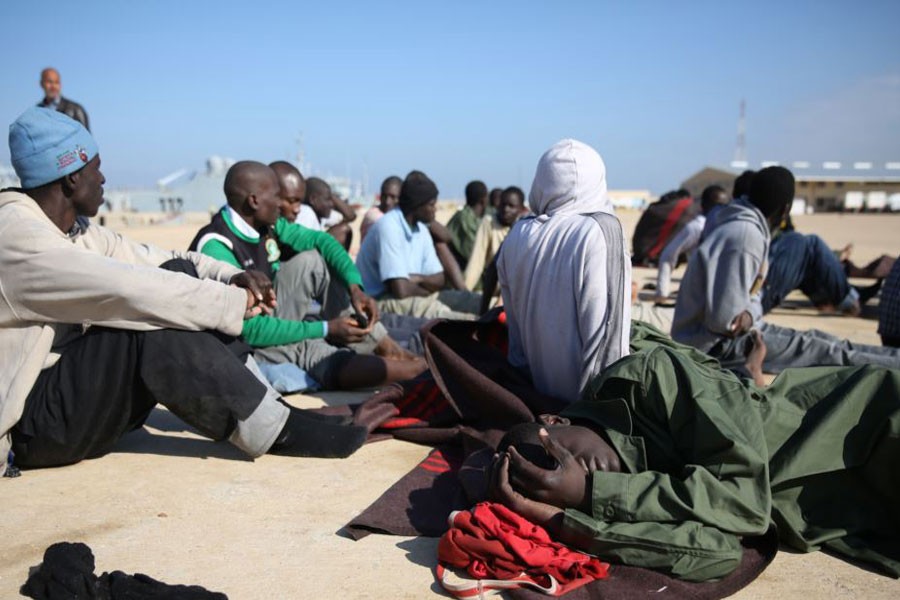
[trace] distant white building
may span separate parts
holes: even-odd
[[[804,161],[782,164],[793,173],[796,182],[794,211],[827,212],[833,211],[868,212],[900,211],[900,163],[877,164],[870,162],[843,163],[836,161],[813,163]],[[759,170],[763,165],[745,165],[737,167],[719,167],[707,166],[687,178],[681,185],[691,193],[693,197],[699,198],[705,188],[710,185],[720,185],[730,193],[735,179],[745,169]],[[766,161],[766,165],[778,163]]]

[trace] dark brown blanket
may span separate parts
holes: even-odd
[[[494,448],[504,432],[515,424],[533,421],[538,414],[559,412],[563,404],[534,390],[527,378],[507,362],[505,327],[495,321],[485,322],[434,321],[422,329],[422,337],[431,373],[415,381],[394,385],[376,394],[355,411],[355,421],[375,429],[376,436],[387,433],[399,439],[438,446],[431,454],[345,527],[348,534],[357,540],[371,533],[440,537],[448,528],[447,518],[452,511],[470,508],[474,503],[473,488],[480,472],[472,459]],[[698,584],[680,581],[647,569],[614,565],[609,579],[593,583],[566,596],[572,599],[628,598],[658,593],[671,598],[713,599],[729,596],[755,579],[774,558],[778,543],[774,530],[761,537],[745,539],[742,565],[722,581]],[[536,592],[514,591],[509,597],[524,599],[540,597]]]

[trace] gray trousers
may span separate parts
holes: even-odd
[[[819,366],[857,366],[872,364],[892,368],[900,368],[900,349],[855,343],[818,330],[800,331],[763,322],[759,328],[767,348],[763,369],[767,373],[777,374],[788,368]],[[719,359],[723,367],[742,372],[750,346],[749,334],[733,339],[723,340],[710,350],[710,354]]]
[[[332,276],[324,260],[318,252],[314,250],[300,253],[281,264],[275,280],[277,306],[275,316],[282,319],[301,321],[308,320],[327,320],[352,314],[349,295],[346,287]],[[354,353],[371,354],[380,340],[388,334],[382,323],[376,323],[371,334],[362,342],[346,347],[332,345],[322,338],[305,340],[296,343],[254,349],[254,356],[258,359],[272,364],[292,363],[307,372],[326,389],[336,388],[337,374]]]

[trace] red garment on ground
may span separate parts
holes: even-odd
[[[483,501],[470,510],[454,512],[450,518],[450,528],[439,541],[438,558],[440,565],[462,570],[479,580],[491,579],[498,580],[522,579],[523,575],[532,580],[542,588],[553,589],[553,595],[561,595],[597,579],[608,577],[609,564],[589,555],[571,549],[551,540],[546,530],[528,521],[501,504]]]

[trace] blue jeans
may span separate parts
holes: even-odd
[[[762,294],[762,305],[764,313],[768,313],[782,302],[787,295],[795,289],[799,289],[816,305],[829,304],[839,307],[849,296],[852,300],[851,288],[841,263],[824,241],[816,235],[805,235],[795,232],[785,232],[773,239],[769,251],[769,268]]]

